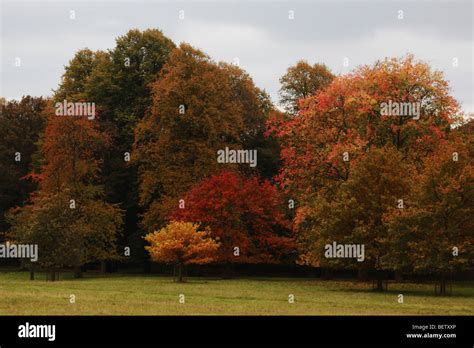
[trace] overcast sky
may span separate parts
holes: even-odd
[[[159,28],[177,44],[184,41],[204,51],[216,60],[232,62],[237,56],[241,65],[253,78],[256,84],[269,92],[274,102],[278,101],[279,78],[289,66],[301,59],[324,63],[335,73],[344,73],[361,64],[370,64],[379,59],[412,53],[432,66],[443,71],[450,82],[452,93],[462,104],[465,112],[474,112],[473,89],[473,1],[316,1],[178,1],[43,1],[1,0],[1,85],[0,96],[18,99],[23,95],[48,96],[57,86],[65,66],[77,50],[87,47],[93,50],[113,48],[115,38],[126,33],[130,28]],[[21,67],[14,66],[16,57],[21,58]],[[349,58],[349,67],[343,67],[344,57]],[[179,19],[179,10],[184,10],[184,20]],[[294,11],[294,20],[289,19],[289,10]],[[70,10],[75,11],[75,19],[70,19]],[[399,19],[399,10],[403,10],[403,19]],[[458,66],[453,66],[453,58],[457,58]]]

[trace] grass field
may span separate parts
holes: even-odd
[[[172,278],[153,275],[110,274],[104,275],[86,273],[84,279],[72,279],[70,275],[63,275],[60,281],[46,283],[44,274],[37,274],[35,281],[30,281],[28,272],[0,273],[0,315],[409,315],[474,315],[474,283],[457,283],[453,285],[453,295],[446,297],[434,296],[432,285],[390,283],[388,292],[378,293],[373,291],[370,284],[347,281],[325,281],[317,279],[253,278],[223,280],[215,278],[189,278],[187,283],[177,284]],[[289,294],[294,294],[295,302],[291,304],[287,301]],[[179,294],[185,294],[185,304],[179,303]],[[404,304],[398,303],[398,294],[404,294]],[[71,294],[75,295],[76,302],[72,305],[69,301]]]

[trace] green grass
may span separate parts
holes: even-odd
[[[46,283],[44,274],[37,274],[35,281],[30,281],[28,272],[0,273],[0,315],[474,315],[474,282],[453,283],[453,295],[445,297],[440,297],[433,294],[433,285],[390,283],[388,292],[380,293],[372,291],[371,284],[348,281],[325,281],[317,279],[291,278],[244,278],[225,280],[214,278],[189,278],[187,283],[175,283],[171,277],[150,275],[110,274],[112,275],[86,274],[84,279],[72,279],[69,274],[63,275],[60,281]],[[179,294],[185,294],[185,304],[180,304],[178,300]],[[295,295],[295,304],[288,303],[288,294]],[[397,303],[398,294],[404,294],[404,304]],[[69,303],[70,294],[75,294],[76,304]]]

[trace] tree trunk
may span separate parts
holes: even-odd
[[[369,274],[367,269],[362,267],[358,269],[358,280],[361,281],[368,281],[369,279]]]
[[[30,280],[34,280],[34,274],[35,276],[34,271],[34,267],[32,264],[30,267]]]
[[[403,274],[401,270],[395,270],[395,272],[394,276],[396,281],[399,282],[403,281]]]
[[[446,296],[447,294],[447,280],[445,276],[442,276],[439,282],[439,290],[438,294],[441,296]]]
[[[74,273],[74,278],[78,279],[79,278],[83,278],[83,276],[81,266],[77,266],[76,268],[75,266]]]
[[[384,287],[385,272],[381,270],[377,270],[376,273],[376,286],[375,290],[378,291],[382,291],[386,290]]]
[[[377,280],[377,284],[376,291],[384,291],[383,286],[383,279],[380,277],[378,277]]]
[[[330,280],[332,278],[332,274],[331,269],[322,267],[321,270],[321,279],[326,280]]]
[[[107,271],[107,265],[106,261],[101,261],[100,264],[100,272],[102,273],[106,273]]]
[[[180,262],[180,264],[178,264],[178,282],[183,282],[183,266]]]

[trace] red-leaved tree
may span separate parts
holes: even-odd
[[[217,261],[224,263],[275,263],[289,256],[294,250],[293,240],[291,236],[289,221],[285,217],[283,201],[276,188],[268,180],[260,182],[258,177],[247,178],[230,171],[222,171],[214,176],[204,179],[193,187],[183,198],[180,205],[178,202],[170,217],[171,220],[194,222],[211,228],[211,236],[221,242],[221,247],[218,252]]]

